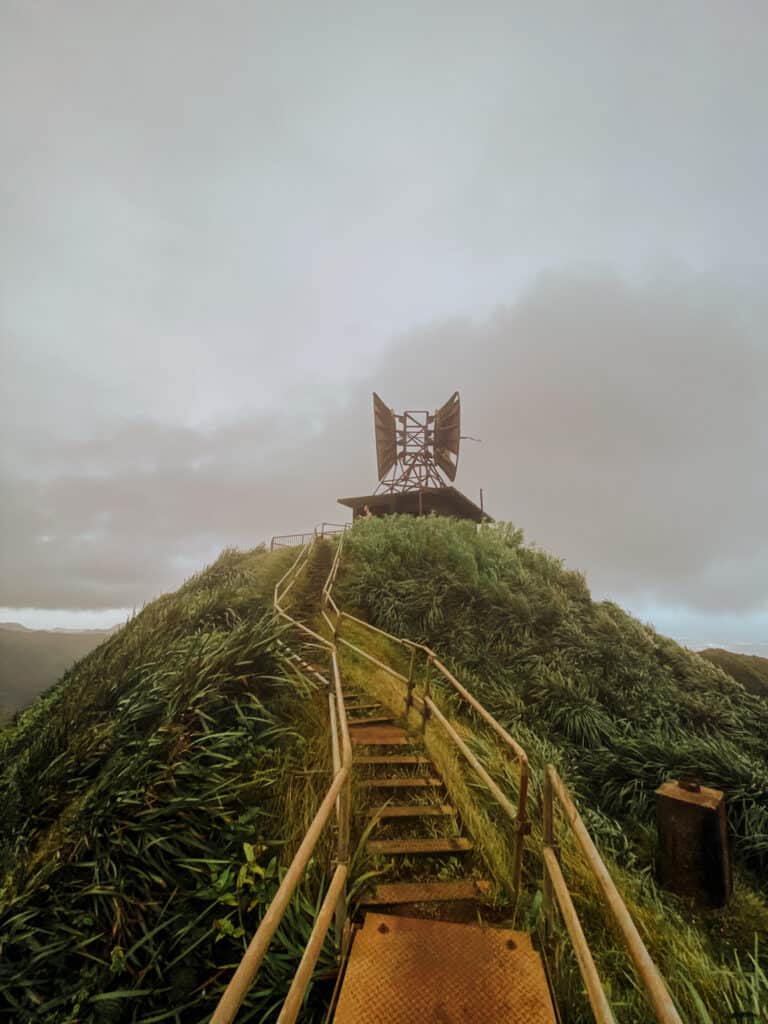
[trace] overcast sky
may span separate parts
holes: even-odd
[[[527,537],[585,571],[595,597],[609,596],[693,647],[714,642],[768,654],[768,131],[768,8],[763,2],[585,3],[310,3],[0,0],[0,408],[2,505],[0,617],[34,625],[108,624],[203,566],[225,545],[245,546],[343,514],[335,497],[369,492],[376,483],[370,394],[375,389],[394,407],[435,407],[460,389],[465,432],[483,439],[462,449],[457,485],[474,499],[482,485],[491,515],[522,525]]]

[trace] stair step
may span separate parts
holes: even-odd
[[[381,716],[374,716],[367,718],[348,718],[348,726],[370,725],[377,724],[392,724],[394,721],[394,716],[390,715],[383,715]]]
[[[375,755],[371,756],[357,756],[353,759],[356,764],[373,765],[396,765],[400,766],[415,765],[428,765],[432,764],[431,759],[420,755]]]
[[[413,883],[405,882],[377,885],[372,895],[362,901],[364,906],[379,906],[412,903],[448,902],[473,900],[490,895],[492,890],[491,883],[486,880],[479,879],[442,882],[419,882]]]
[[[356,746],[409,746],[411,741],[404,729],[393,725],[359,725],[350,728],[350,739],[352,744]]]
[[[483,1024],[502,1021],[506,1024],[555,1024],[556,1018],[543,965],[527,933],[472,924],[447,922],[368,911],[362,928],[355,936],[334,1017],[334,1024],[401,1024],[414,1021]]]
[[[379,840],[369,840],[366,845],[367,852],[374,854],[397,855],[460,853],[471,851],[475,846],[470,840],[464,837],[454,838],[426,838]]]
[[[377,778],[361,780],[358,784],[361,787],[369,789],[388,789],[411,788],[431,788],[443,786],[442,780],[436,777],[413,776],[411,777],[389,778]]]
[[[379,703],[365,703],[353,704],[345,702],[345,707],[348,712],[350,711],[377,710],[384,710],[383,706]]]
[[[377,816],[381,818],[408,818],[450,816],[455,813],[454,808],[447,804],[437,805],[385,805],[371,809],[370,817]]]

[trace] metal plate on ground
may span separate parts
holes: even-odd
[[[335,1024],[488,1024],[499,1021],[505,1024],[556,1024],[543,966],[526,933],[465,924],[369,913],[354,942],[334,1019]]]

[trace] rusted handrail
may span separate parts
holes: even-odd
[[[527,818],[527,802],[530,769],[526,752],[488,711],[459,681],[442,662],[436,653],[424,644],[398,637],[340,609],[333,598],[332,591],[339,569],[344,540],[341,536],[321,598],[324,619],[331,629],[336,642],[352,650],[407,686],[406,708],[412,706],[416,699],[421,705],[424,718],[432,717],[450,738],[497,802],[511,819],[515,830],[515,842],[512,871],[514,893],[518,894],[521,880],[524,837],[529,830]],[[433,665],[448,683],[473,709],[494,732],[513,755],[519,768],[519,784],[518,803],[516,809],[503,793],[437,707],[429,694],[429,670]],[[340,635],[340,629],[345,619],[398,644],[411,652],[411,666],[407,677]],[[426,655],[427,681],[423,698],[416,696],[413,691],[414,654],[418,649]],[[336,614],[336,622],[332,622],[325,609],[330,606]]]
[[[329,697],[329,708],[334,777],[273,899],[211,1018],[210,1024],[231,1024],[249,990],[321,836],[335,810],[338,827],[335,871],[312,929],[305,951],[278,1019],[279,1024],[294,1024],[299,1014],[305,993],[323,946],[332,918],[336,919],[336,942],[340,944],[346,913],[346,891],[349,862],[352,749],[348,729],[336,645],[294,620],[280,604],[292,587],[311,552],[311,542],[300,554],[274,587],[274,606],[279,615],[317,640],[330,650],[333,682]]]
[[[341,524],[324,522],[312,532],[297,533],[273,536],[270,543],[270,551],[274,551],[276,548],[285,547],[303,546],[312,542],[313,539],[336,535],[343,533],[348,529],[350,524]]]
[[[610,911],[619,929],[644,991],[657,1020],[663,1024],[682,1024],[681,1018],[666,987],[664,980],[649,953],[625,904],[571,798],[567,788],[553,765],[547,764],[545,771],[544,798],[544,884],[545,916],[550,919],[553,892],[563,913],[596,1018],[601,1024],[614,1020],[601,986],[598,994],[594,982],[596,973],[589,949],[575,913],[558,861],[554,822],[554,799],[556,795],[578,846],[599,886]],[[573,928],[573,918],[579,928]]]

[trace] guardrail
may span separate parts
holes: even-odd
[[[584,824],[564,783],[553,765],[548,764],[545,769],[543,813],[544,840],[543,857],[543,906],[546,929],[551,932],[553,916],[553,895],[559,907],[575,953],[595,1019],[601,1024],[615,1024],[615,1019],[604,991],[560,865],[559,848],[555,835],[555,796],[562,809],[573,836],[602,892],[605,901],[619,929],[646,996],[658,1021],[664,1024],[682,1024],[682,1020],[666,987],[664,980],[646,948],[630,914]]]
[[[315,537],[301,553],[274,588],[274,605],[279,615],[301,631],[309,634],[329,652],[333,679],[328,691],[329,714],[334,775],[330,785],[273,899],[211,1018],[211,1024],[231,1024],[244,1001],[320,838],[335,811],[338,828],[335,869],[300,963],[278,1018],[278,1024],[294,1024],[299,1014],[304,997],[333,918],[337,945],[341,945],[346,915],[346,894],[349,863],[350,814],[352,752],[345,711],[342,685],[335,644],[292,619],[281,603],[290,591],[308,560]]]
[[[513,870],[513,890],[519,892],[524,836],[531,830],[526,817],[530,770],[526,752],[450,671],[431,648],[394,635],[339,609],[332,592],[339,569],[344,537],[339,542],[322,596],[323,616],[337,643],[344,645],[406,685],[406,710],[420,704],[424,726],[429,718],[434,718],[449,736],[512,822],[516,830]],[[645,993],[658,1021],[664,1024],[683,1024],[664,981],[642,940],[633,921],[557,771],[551,764],[545,767],[543,816],[544,834],[544,898],[545,918],[551,925],[553,893],[562,913],[597,1024],[616,1024],[560,867],[554,835],[553,794],[556,794],[578,843],[602,891],[605,901],[621,932]],[[430,697],[431,671],[433,667],[494,732],[517,760],[519,767],[519,801],[516,809],[480,764]],[[345,619],[412,651],[408,675],[399,672],[338,634]],[[423,697],[415,694],[415,655],[420,650],[426,657]],[[326,612],[327,607],[335,614],[335,622]]]
[[[276,894],[211,1018],[211,1024],[231,1024],[246,996],[319,839],[335,810],[338,830],[335,870],[284,1004],[276,1024],[294,1024],[333,918],[337,945],[342,944],[346,914],[346,892],[349,863],[351,781],[352,756],[338,658],[339,643],[405,684],[406,713],[413,707],[421,711],[424,729],[431,718],[442,728],[513,823],[516,835],[513,865],[513,890],[519,892],[524,837],[528,832],[527,805],[530,771],[526,752],[455,677],[431,648],[389,633],[339,609],[332,593],[339,569],[344,540],[341,536],[321,597],[321,615],[332,634],[331,640],[291,617],[283,604],[309,559],[315,542],[327,533],[315,531],[311,534],[291,535],[310,538],[274,589],[273,602],[277,615],[329,653],[333,680],[328,691],[329,715],[334,776],[328,790]],[[615,1020],[560,866],[559,848],[555,835],[555,797],[617,924],[656,1019],[664,1024],[683,1024],[669,993],[559,774],[551,764],[545,767],[543,810],[543,900],[545,927],[551,932],[554,902],[558,905],[571,941],[597,1024],[615,1024]],[[516,759],[520,771],[518,807],[506,797],[431,698],[431,675],[433,668],[468,703]],[[400,672],[340,635],[345,619],[404,647],[410,654],[408,676]],[[416,694],[415,671],[418,651],[426,656],[423,694]]]
[[[270,551],[283,547],[303,546],[311,543],[314,539],[337,535],[346,531],[350,524],[340,524],[324,522],[312,532],[273,536],[270,543]]]
[[[333,634],[335,643],[343,645],[406,685],[405,701],[406,715],[412,706],[421,711],[424,729],[429,718],[434,720],[448,737],[510,820],[515,833],[512,874],[512,890],[516,901],[519,893],[521,879],[524,838],[531,829],[526,815],[530,768],[526,752],[485,708],[459,681],[429,646],[396,636],[339,609],[332,594],[339,568],[343,545],[343,536],[339,542],[321,598],[322,615]],[[516,807],[491,777],[431,698],[431,676],[433,667],[449,685],[493,731],[516,761],[519,771],[518,803]],[[408,651],[410,656],[409,672],[407,677],[339,634],[345,620],[354,623],[399,645]],[[422,652],[425,658],[423,695],[416,694],[417,653]],[[328,607],[335,615],[335,622],[327,612]]]

